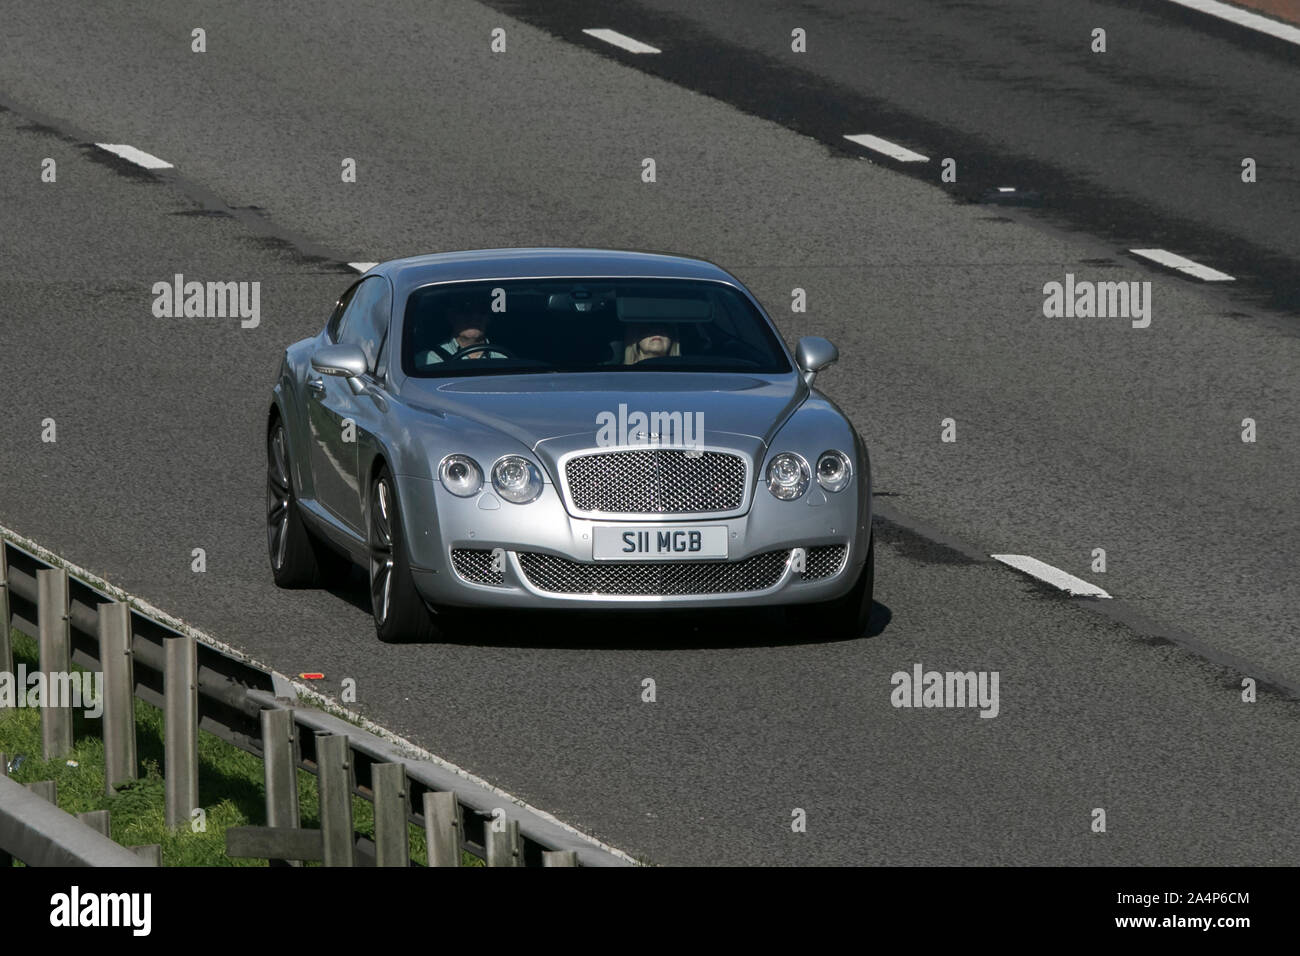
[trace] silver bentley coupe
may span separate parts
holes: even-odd
[[[382,641],[437,639],[439,624],[466,607],[653,610],[774,605],[830,637],[860,634],[866,626],[873,594],[872,498],[868,450],[847,417],[813,385],[816,374],[839,357],[825,338],[803,337],[792,355],[758,300],[734,276],[704,260],[635,252],[541,248],[472,251],[399,259],[375,266],[344,292],[318,334],[287,347],[272,392],[267,421],[267,537],[273,577],[282,588],[336,584],[358,564],[368,575],[375,625]]]

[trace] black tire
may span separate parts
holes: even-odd
[[[803,614],[811,623],[813,628],[822,632],[831,640],[862,635],[867,629],[873,604],[874,584],[874,534],[869,539],[867,559],[853,588],[843,597],[828,602],[792,608],[798,614]]]
[[[400,509],[393,480],[387,468],[382,467],[370,487],[368,530],[370,590],[376,633],[384,643],[425,642],[436,639],[438,634],[433,615],[415,587],[406,551]]]
[[[276,418],[268,434],[267,500],[266,515],[268,550],[274,581],[281,588],[312,588],[340,583],[351,574],[352,562],[315,538],[307,528],[301,514],[301,508],[293,488],[287,438],[282,422]]]

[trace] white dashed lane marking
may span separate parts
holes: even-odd
[[[350,262],[346,264],[359,273],[363,273],[367,272],[379,264],[376,262]]]
[[[846,134],[844,138],[857,144],[890,157],[901,162],[929,162],[928,157],[873,135],[869,134]]]
[[[1234,277],[1163,249],[1130,249],[1131,253],[1186,274],[1205,281],[1235,281]]]
[[[174,168],[172,164],[128,145],[122,144],[95,143],[97,147],[114,154],[128,161],[147,169],[167,169]]]
[[[611,44],[632,53],[643,54],[659,54],[661,50],[610,29],[600,28],[584,29],[582,32],[595,38]]]
[[[1170,0],[1180,5],[1286,41],[1300,46],[1300,29],[1236,7],[1214,0]]]
[[[1073,595],[1109,599],[1110,595],[1105,591],[1083,580],[1032,557],[1023,555],[1001,555],[995,554],[990,557]]]

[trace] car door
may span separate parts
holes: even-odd
[[[313,477],[318,503],[363,538],[362,497],[364,493],[359,472],[359,438],[364,433],[375,429],[381,406],[369,394],[354,395],[345,379],[311,371],[306,388],[311,433]],[[368,386],[375,387],[390,320],[392,298],[388,278],[373,275],[358,285],[340,320],[336,336],[337,343],[357,345],[367,355],[368,371],[362,379]]]

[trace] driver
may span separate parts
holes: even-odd
[[[451,329],[451,338],[426,353],[426,362],[430,364],[442,362],[456,355],[459,350],[474,346],[491,345],[487,334],[491,321],[491,313],[470,299],[461,299],[453,303],[447,311]],[[478,359],[491,354],[490,349],[480,349],[463,357],[470,360]]]

